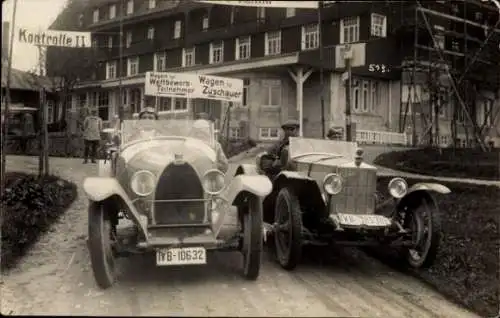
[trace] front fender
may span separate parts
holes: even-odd
[[[116,179],[111,177],[89,177],[84,179],[83,186],[83,190],[90,200],[98,202],[107,199],[113,195],[117,195],[123,198],[128,200],[128,196]]]
[[[260,175],[251,175],[241,174],[234,177],[229,185],[221,196],[231,204],[234,204],[236,199],[240,193],[248,192],[262,198],[267,196],[272,190],[272,184],[268,177]]]
[[[451,190],[447,187],[441,184],[437,183],[416,183],[409,189],[407,195],[416,191],[431,191],[436,192],[442,194],[447,194],[451,193]]]
[[[145,237],[147,237],[147,228],[141,221],[140,214],[122,187],[115,178],[107,177],[89,177],[84,179],[83,186],[83,190],[90,200],[96,202],[102,202],[114,196],[118,196],[125,204],[130,212],[130,216],[140,228]]]
[[[303,180],[314,181],[314,180],[307,176],[299,172],[293,171],[281,171],[276,178],[276,180],[279,180],[283,178],[292,179],[299,179]]]

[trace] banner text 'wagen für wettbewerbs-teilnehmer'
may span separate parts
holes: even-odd
[[[18,38],[19,42],[24,43],[35,45],[46,46],[74,47],[78,48],[89,47],[91,44],[89,39],[90,35],[83,32],[57,31],[53,30],[41,31],[31,31],[26,28],[19,28],[18,34]]]

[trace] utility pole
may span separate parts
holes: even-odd
[[[351,46],[346,44],[344,54],[344,58],[346,69],[346,73],[347,78],[345,84],[345,93],[346,97],[345,104],[345,115],[346,137],[346,141],[352,141],[352,130],[351,105],[352,93],[351,95],[352,85],[352,65],[351,67],[352,53]]]
[[[325,92],[324,77],[324,68],[323,64],[324,60],[324,53],[322,25],[322,15],[323,1],[318,1],[318,31],[319,49],[320,71],[320,87],[321,91],[320,95],[321,115],[321,119],[322,137],[325,138],[325,115],[324,96]]]
[[[0,194],[4,193],[5,180],[5,176],[6,168],[5,170],[6,161],[5,146],[6,142],[5,141],[8,129],[9,111],[10,104],[11,100],[10,91],[12,62],[14,39],[14,34],[16,16],[17,4],[17,0],[14,0],[13,4],[13,8],[12,17],[10,28],[10,35],[8,55],[8,60],[6,85],[5,108],[1,115],[2,119],[1,147],[2,153],[1,151],[0,178]]]

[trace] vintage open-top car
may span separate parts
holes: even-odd
[[[217,144],[214,138],[213,125],[207,121],[177,120],[124,120],[117,134],[116,145],[108,149],[108,158],[99,162],[98,176],[85,178],[83,187],[89,199],[88,224],[88,243],[94,277],[101,288],[111,287],[115,279],[115,262],[117,256],[148,251],[156,251],[156,264],[160,266],[198,264],[207,264],[207,250],[237,249],[242,252],[244,277],[255,280],[259,275],[262,247],[262,199],[271,192],[272,184],[266,176],[236,176],[229,182],[225,176],[226,167],[217,160]],[[236,235],[222,240],[220,234],[231,206],[237,207],[239,225]],[[132,222],[132,226],[125,232],[117,231],[119,221],[124,218]]]
[[[384,199],[377,191],[377,168],[364,162],[362,157],[363,151],[357,147],[357,143],[340,141],[299,138],[290,138],[289,146],[283,148],[281,154],[282,172],[269,173],[270,162],[277,159],[264,152],[256,157],[256,165],[245,164],[237,168],[236,175],[268,175],[273,184],[273,190],[263,201],[265,229],[265,238],[273,245],[278,261],[283,268],[290,270],[296,267],[301,257],[303,244],[334,245],[353,245],[357,246],[382,245],[395,248],[400,252],[409,266],[417,268],[431,265],[436,256],[441,235],[438,206],[431,192],[446,194],[451,191],[446,187],[436,183],[418,183],[409,188],[405,180],[399,177],[392,178],[387,187],[391,197]]]

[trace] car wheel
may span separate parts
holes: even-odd
[[[415,245],[410,248],[403,249],[403,255],[408,265],[413,268],[425,268],[431,266],[435,261],[442,235],[441,226],[438,207],[432,198],[422,197],[421,201],[416,207],[411,210],[406,212],[405,219],[405,227],[411,229],[412,233],[412,240]]]
[[[91,202],[89,206],[88,225],[88,233],[89,235],[88,244],[92,268],[97,285],[103,289],[109,288],[114,282],[116,277],[115,274],[115,253],[113,249],[113,244],[115,240],[116,231],[114,231],[111,219],[105,208],[105,205],[101,203]]]
[[[277,196],[275,207],[275,231],[274,236],[276,256],[280,265],[287,270],[293,270],[297,265],[300,260],[302,252],[302,239],[301,235],[302,229],[302,218],[299,201],[294,192],[290,189],[285,187],[280,190]]]
[[[243,275],[246,279],[255,280],[258,278],[260,270],[263,244],[263,222],[262,203],[260,199],[256,197],[248,198],[247,205],[244,209],[240,209],[240,219],[242,222],[243,240],[241,244],[241,250],[243,257]]]

